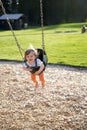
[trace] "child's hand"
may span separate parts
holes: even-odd
[[[33,70],[29,68],[23,66],[23,69],[30,72]]]
[[[23,66],[23,70],[26,70],[26,67]]]
[[[34,73],[37,75],[38,75],[42,72],[44,68],[44,64],[42,64],[39,69],[39,70]]]
[[[40,71],[36,71],[35,74],[38,75],[40,74]]]

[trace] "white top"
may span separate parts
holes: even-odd
[[[36,59],[37,65],[38,66],[40,66],[44,63],[39,59],[38,58]],[[26,60],[27,65],[29,65],[29,67],[34,67],[36,65],[34,61],[34,64],[32,65],[28,62]],[[26,67],[26,64],[23,65]]]

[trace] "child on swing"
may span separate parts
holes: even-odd
[[[24,56],[25,62],[25,66],[24,64],[23,69],[30,72],[31,74],[31,79],[35,84],[35,88],[39,87],[38,86],[38,82],[36,78],[38,75],[39,77],[40,82],[41,80],[42,88],[44,88],[44,82],[45,84],[44,76],[44,72],[43,74],[44,69],[44,65],[42,61],[41,60],[37,58],[37,54],[36,50],[32,49],[29,49],[25,51],[25,58]]]

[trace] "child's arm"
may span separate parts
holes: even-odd
[[[31,72],[32,69],[28,68],[24,66],[23,65],[23,70],[25,70]]]
[[[42,63],[38,71],[35,72],[36,75],[40,74],[44,69],[44,67],[45,67],[43,63]]]

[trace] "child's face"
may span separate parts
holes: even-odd
[[[27,55],[26,56],[27,61],[30,61],[28,62],[33,61],[34,61],[36,57],[34,52],[33,51],[31,52]]]

